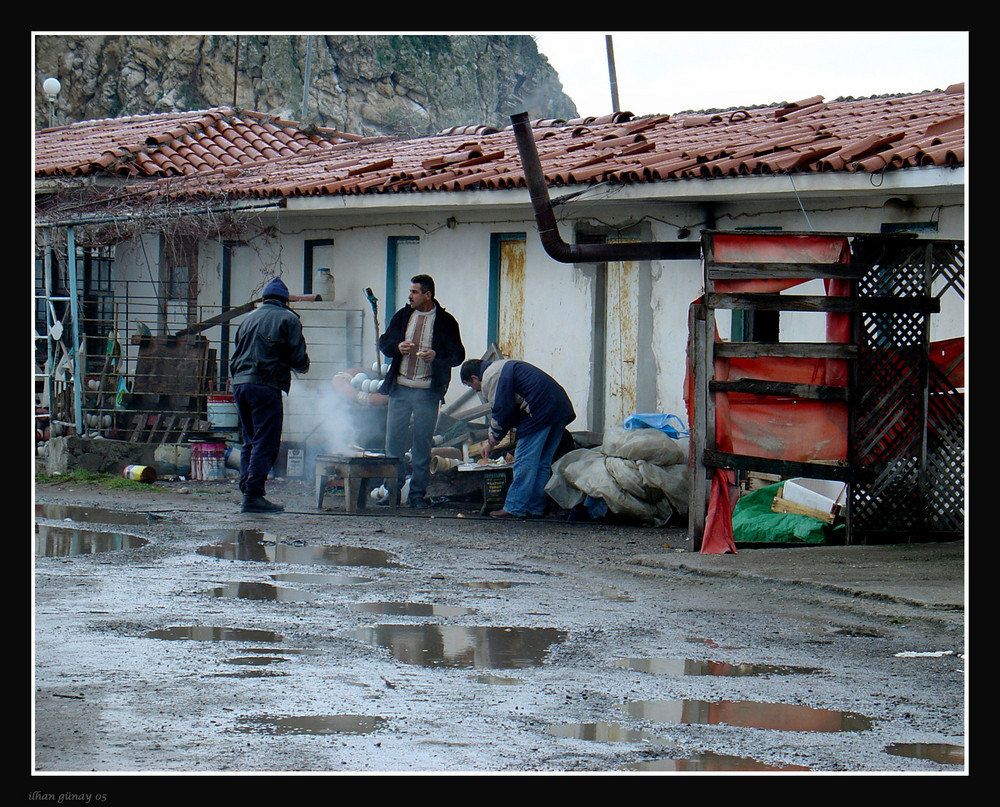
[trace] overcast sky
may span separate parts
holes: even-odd
[[[727,31],[625,32],[534,32],[538,47],[559,75],[565,93],[573,99],[581,116],[607,114],[612,107],[605,35],[612,36],[620,108],[638,116],[714,108],[763,105],[823,95],[828,101],[843,96],[859,97],[937,89],[968,80],[968,32],[879,31],[865,32]]]

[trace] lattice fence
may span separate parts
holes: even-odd
[[[963,396],[929,360],[930,317],[936,302],[931,290],[936,281],[945,281],[941,294],[951,288],[964,297],[964,244],[860,237],[854,240],[855,262],[865,267],[858,282],[858,295],[863,307],[858,323],[857,393],[851,459],[858,480],[850,486],[851,541],[855,543],[870,543],[950,539],[963,530],[965,481]]]

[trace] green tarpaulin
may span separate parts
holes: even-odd
[[[843,542],[846,532],[845,525],[831,526],[820,520],[806,516],[795,514],[776,513],[771,510],[772,501],[780,494],[783,483],[777,483],[759,489],[740,498],[734,510],[732,518],[735,542],[754,543],[804,543],[815,544]]]

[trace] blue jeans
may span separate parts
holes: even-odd
[[[523,438],[518,437],[514,455],[513,479],[507,493],[504,508],[509,513],[520,516],[529,515],[544,515],[548,498],[544,488],[551,475],[552,459],[561,441],[565,424],[557,424],[541,430]]]
[[[240,489],[246,496],[264,496],[267,477],[279,453],[283,419],[283,408],[281,390],[260,384],[245,383],[233,385],[234,401],[237,405],[242,437],[242,446],[240,458]]]
[[[397,384],[389,397],[386,427],[386,456],[402,458],[409,448],[411,456],[411,476],[409,490],[409,499],[424,498],[429,484],[431,451],[434,431],[437,422],[440,398],[434,390],[407,387]],[[412,444],[409,438],[409,428],[412,417]]]

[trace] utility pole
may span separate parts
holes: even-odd
[[[308,97],[310,88],[311,74],[312,36],[307,36],[306,58],[304,76],[300,121],[306,121],[307,117],[308,103]]]
[[[606,45],[612,103],[612,113],[619,112],[619,104],[617,82],[612,39],[612,35],[606,35]]]
[[[235,39],[234,75],[233,81],[234,85],[233,90],[233,100],[232,105],[233,109],[237,109],[237,90],[239,66],[239,57],[240,37],[238,34]]]

